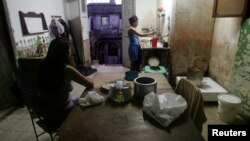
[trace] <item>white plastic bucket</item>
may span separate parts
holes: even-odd
[[[234,95],[230,94],[222,94],[218,96],[218,117],[224,122],[231,123],[229,122],[234,122],[236,115],[240,107],[241,101],[242,100],[238,97]]]

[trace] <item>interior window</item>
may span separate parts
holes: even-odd
[[[109,17],[105,17],[107,16],[101,18],[101,20],[102,26],[106,26],[109,25]]]

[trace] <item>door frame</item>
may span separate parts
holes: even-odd
[[[128,67],[130,66],[130,61],[128,53],[129,41],[128,35],[127,31],[130,26],[128,19],[133,15],[135,15],[136,8],[136,4],[135,0],[122,0],[122,65]]]

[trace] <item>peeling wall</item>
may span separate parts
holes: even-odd
[[[239,37],[241,18],[216,18],[214,29],[213,43],[212,44],[211,55],[209,67],[209,72],[210,76],[218,82],[218,83],[229,91],[230,91],[231,80],[232,74],[232,70],[235,58],[235,54],[237,49],[238,35]]]
[[[232,81],[231,85],[232,89],[232,94],[235,94],[240,97],[242,101],[240,113],[246,120],[250,121],[250,73],[250,19],[249,19],[243,23],[241,27],[238,43],[237,50],[235,57],[235,61],[233,69]]]
[[[187,1],[185,0],[175,0],[173,8],[173,15],[171,21],[171,26],[170,41],[170,45],[172,48],[171,53],[172,67],[173,75],[186,74],[187,68],[192,66],[198,64],[198,67],[207,68],[208,63],[210,56],[214,24],[214,18],[212,18],[213,1],[209,1],[191,0]],[[206,65],[203,66],[205,61]]]

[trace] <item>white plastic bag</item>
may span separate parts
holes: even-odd
[[[144,97],[143,106],[143,111],[153,118],[163,126],[166,127],[173,121],[182,113],[184,112],[187,107],[187,104],[184,98],[180,95],[178,95],[174,93],[165,93],[158,95],[157,95],[153,92],[151,92]]]
[[[103,103],[104,101],[104,97],[96,92],[97,91],[89,91],[87,95],[83,98],[79,98],[79,104],[82,106],[89,106]]]

